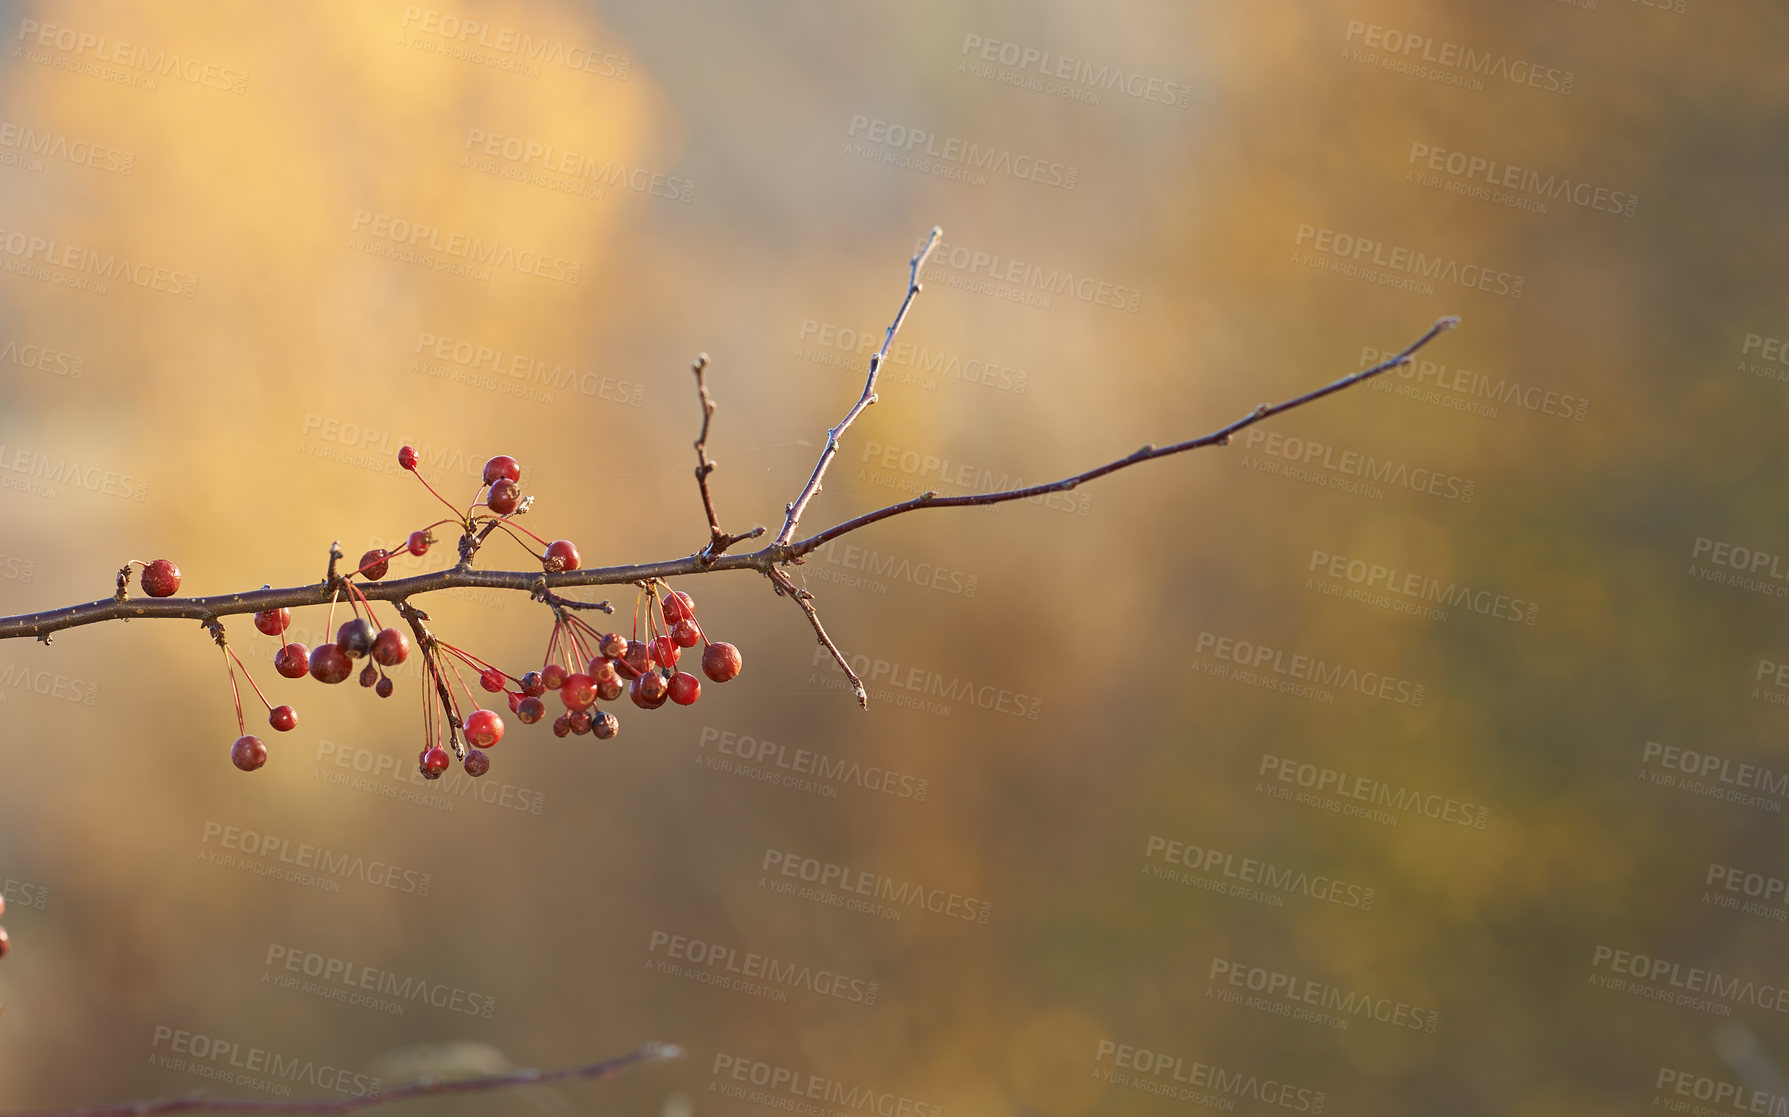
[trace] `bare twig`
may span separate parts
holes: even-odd
[[[72,1109],[13,1112],[0,1117],[147,1117],[153,1115],[194,1113],[276,1115],[283,1117],[331,1117],[373,1107],[433,1096],[472,1093],[612,1077],[638,1064],[681,1058],[683,1051],[676,1046],[654,1043],[620,1057],[582,1066],[544,1072],[530,1069],[492,1075],[445,1080],[429,1077],[376,1093],[341,1097],[294,1099],[238,1099],[208,1098],[199,1093],[167,1098]]]
[[[862,394],[838,425],[828,430],[826,443],[808,483],[794,501],[787,506],[785,522],[775,541],[775,547],[786,547],[793,538],[799,521],[809,502],[821,489],[824,476],[838,449],[839,439],[862,412],[877,401],[875,389],[882,363],[921,286],[919,276],[941,233],[941,227],[934,226],[920,250],[911,260],[908,289],[895,317],[888,328],[881,348],[871,356],[869,370]]]
[[[812,603],[813,595],[808,591],[796,587],[781,567],[773,567],[765,572],[778,595],[790,597],[803,611],[815,631],[819,643],[827,648],[851,683],[854,695],[861,709],[867,710],[867,692],[861,680],[851,667],[847,659],[827,633]]]
[[[698,557],[710,560],[719,556],[736,543],[759,536],[765,531],[764,527],[758,526],[743,534],[731,535],[721,529],[706,478],[717,466],[705,453],[710,421],[717,407],[706,386],[705,375],[708,358],[703,352],[691,363],[703,412],[702,426],[694,445],[699,462],[695,472],[711,535],[710,541]]]

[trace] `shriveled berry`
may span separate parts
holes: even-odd
[[[381,698],[386,698],[390,697],[394,689],[394,685],[391,677],[382,677],[377,684],[375,688],[375,693]]]
[[[490,767],[490,762],[487,754],[475,748],[469,750],[463,764],[464,769],[468,775],[475,778],[480,777],[487,773]]]
[[[619,729],[619,722],[615,715],[606,711],[594,711],[592,721],[592,732],[594,736],[604,740],[611,739],[616,735]]]
[[[532,671],[525,673],[518,681],[523,694],[529,697],[539,697],[544,694],[546,688],[540,672]]]
[[[270,725],[276,730],[282,732],[291,731],[297,725],[297,717],[294,708],[290,705],[281,705],[271,709],[269,717]]]
[[[233,744],[231,751],[231,762],[241,770],[247,772],[256,770],[263,766],[267,758],[267,748],[261,739],[252,735],[246,735],[238,738]]]
[[[413,446],[405,445],[398,451],[398,460],[401,467],[408,471],[414,471],[418,463],[418,455]]]
[[[684,706],[692,705],[699,697],[701,688],[700,681],[692,674],[679,670],[673,675],[668,684],[668,695],[671,701]]]
[[[380,673],[375,665],[369,662],[364,666],[359,675],[358,682],[364,688],[370,688],[374,686],[380,677]]]
[[[395,628],[387,628],[379,631],[374,640],[370,654],[370,658],[379,665],[389,667],[398,665],[407,658],[409,651],[409,641],[405,633]]]
[[[573,571],[579,568],[581,560],[575,545],[567,540],[556,540],[547,546],[544,562],[545,568],[549,571]]]
[[[382,548],[373,548],[362,555],[357,568],[367,579],[378,580],[384,577],[389,568],[389,552]]]
[[[650,671],[651,667],[651,656],[647,645],[639,641],[628,641],[625,655],[615,661],[617,672],[624,678],[630,680]]]
[[[655,709],[663,705],[668,696],[668,684],[658,673],[649,671],[635,679],[630,685],[630,698],[638,706],[644,709]]]
[[[165,559],[157,559],[147,564],[140,575],[142,589],[150,596],[158,598],[172,596],[178,589],[181,583],[181,571],[172,561]]]
[[[518,718],[525,724],[532,724],[541,720],[546,712],[546,705],[539,697],[528,696],[522,698],[517,704],[515,712]]]
[[[430,543],[428,532],[420,530],[413,532],[409,535],[406,548],[411,555],[419,557],[426,553]]]
[[[586,710],[597,702],[596,686],[591,676],[581,673],[569,675],[559,693],[566,708],[574,712]]]
[[[568,714],[568,721],[573,734],[581,735],[588,734],[592,727],[592,718],[589,710],[578,710]]]
[[[620,659],[625,655],[628,644],[627,638],[618,633],[609,633],[602,637],[598,649],[602,655],[610,659]]]
[[[554,722],[552,726],[552,730],[555,736],[563,738],[571,734],[571,730],[569,718],[570,714],[561,714]]]
[[[671,639],[676,643],[678,647],[687,649],[698,643],[701,637],[701,630],[695,621],[691,618],[684,618],[673,625],[671,632]]]
[[[335,644],[322,644],[310,652],[309,670],[312,676],[322,682],[333,684],[345,681],[352,672],[352,662],[346,653]]]
[[[505,727],[501,718],[493,711],[485,709],[477,709],[465,719],[464,732],[469,742],[478,747],[487,748],[492,747],[502,739]]]
[[[513,512],[520,503],[521,495],[521,488],[514,480],[501,479],[490,487],[486,502],[491,510],[500,516],[504,516]]]
[[[650,655],[652,663],[662,667],[674,667],[681,653],[681,649],[669,636],[660,636],[653,639],[650,644]]]
[[[336,646],[351,658],[359,658],[367,655],[371,650],[379,631],[372,622],[363,617],[355,617],[341,624],[337,634]]]
[[[522,695],[518,692],[505,692],[508,705],[513,714],[519,709],[519,705]]]
[[[702,658],[702,668],[707,677],[716,682],[726,682],[736,677],[742,669],[742,658],[737,648],[729,643],[721,642],[713,642],[705,648]]]
[[[495,693],[505,689],[506,677],[501,671],[495,668],[488,668],[480,673],[480,685],[486,691]]]
[[[433,746],[424,752],[421,763],[423,768],[438,775],[446,770],[451,763],[451,758],[447,750],[439,746]]]
[[[546,690],[557,690],[561,689],[570,673],[564,666],[556,663],[546,665],[541,674],[542,684]]]
[[[283,645],[275,654],[273,662],[277,672],[282,676],[291,679],[302,678],[309,669],[308,664],[309,650],[302,644],[294,642]]]
[[[693,600],[690,595],[682,591],[672,591],[663,598],[663,612],[667,622],[674,625],[680,620],[693,618]]]
[[[519,482],[520,472],[519,464],[514,457],[507,455],[499,455],[488,460],[483,469],[482,479],[484,484],[492,485],[503,479]]]
[[[281,608],[259,611],[254,614],[254,624],[258,631],[268,636],[280,636],[291,623],[291,609]]]

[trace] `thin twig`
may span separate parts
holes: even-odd
[[[825,473],[838,449],[839,439],[860,414],[877,400],[875,389],[882,363],[921,286],[918,276],[941,235],[941,227],[934,226],[920,250],[911,260],[908,289],[896,315],[888,328],[881,348],[871,356],[869,370],[862,394],[838,425],[828,430],[826,443],[806,487],[787,507],[785,523],[775,540],[775,547],[786,547],[793,538],[798,523],[808,503],[820,491]]]
[[[240,1099],[208,1098],[197,1092],[183,1096],[74,1109],[13,1112],[0,1117],[146,1117],[150,1115],[196,1113],[274,1115],[282,1117],[331,1117],[372,1107],[439,1095],[463,1094],[611,1077],[639,1064],[681,1058],[682,1048],[655,1042],[621,1057],[581,1066],[545,1072],[529,1069],[500,1074],[446,1080],[429,1077],[376,1093],[340,1097],[293,1099]]]
[[[712,561],[736,543],[762,535],[766,528],[758,526],[743,534],[730,535],[721,528],[707,481],[708,476],[717,466],[706,454],[706,443],[711,419],[717,407],[706,386],[705,375],[708,359],[706,353],[702,353],[691,363],[703,412],[702,426],[694,445],[699,462],[695,472],[711,535],[709,542],[699,556]]]
[[[812,603],[813,595],[808,591],[796,587],[781,567],[773,567],[765,572],[779,596],[789,596],[803,611],[815,631],[819,643],[827,648],[851,683],[854,695],[861,709],[867,710],[867,692],[861,680],[851,667],[847,659],[827,633]]]

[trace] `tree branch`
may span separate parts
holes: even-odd
[[[790,597],[803,611],[815,631],[819,643],[827,648],[852,684],[853,693],[861,708],[867,710],[867,692],[861,680],[851,667],[847,659],[826,632],[812,603],[813,595],[808,591],[796,587],[780,567],[773,567],[765,572],[778,595]]]
[[[695,473],[711,534],[710,542],[699,555],[710,561],[737,543],[764,534],[764,527],[758,526],[743,534],[729,535],[720,526],[707,481],[708,476],[717,466],[705,453],[710,421],[717,408],[706,386],[705,375],[708,359],[706,353],[700,353],[692,364],[703,415],[701,428],[694,445],[699,460]]]
[[[683,1049],[670,1045],[653,1043],[619,1057],[588,1065],[545,1072],[529,1069],[500,1074],[448,1080],[425,1078],[377,1093],[343,1097],[296,1099],[211,1099],[197,1092],[182,1096],[74,1109],[23,1111],[4,1114],[0,1117],[147,1117],[151,1115],[197,1113],[275,1115],[283,1117],[325,1117],[430,1096],[485,1092],[496,1090],[611,1077],[639,1064],[681,1058]]]

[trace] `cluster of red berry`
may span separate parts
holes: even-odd
[[[459,671],[462,664],[476,674],[484,692],[505,694],[510,711],[527,725],[542,720],[548,710],[542,696],[556,690],[566,710],[552,724],[557,737],[583,733],[610,740],[619,730],[618,719],[595,704],[620,698],[623,688],[641,709],[657,709],[668,701],[687,706],[699,699],[701,680],[676,667],[683,652],[702,642],[701,670],[713,682],[727,682],[739,674],[743,661],[735,645],[707,640],[689,595],[658,582],[640,584],[647,631],[640,639],[641,607],[636,605],[633,637],[596,631],[557,600],[549,599],[556,618],[542,667],[516,677],[423,629],[413,613],[405,612],[420,637],[426,672],[424,738],[418,769],[425,778],[439,778],[458,754],[468,775],[481,776],[490,768],[485,751],[503,739],[505,724],[497,712],[481,707]],[[393,553],[378,547],[363,554],[356,569],[339,578],[324,631],[328,631],[344,591],[353,616],[336,630],[335,641],[312,648],[286,638],[293,613],[286,607],[258,611],[253,618],[257,630],[280,641],[272,662],[281,677],[339,684],[355,673],[355,660],[366,660],[357,678],[383,698],[392,695],[395,685],[383,669],[403,663],[411,653],[411,640],[402,630],[380,624],[373,605],[353,579],[379,580],[388,573]],[[531,551],[547,573],[577,570],[582,560],[569,540],[544,541],[513,518],[525,510],[517,459],[503,454],[487,461],[474,502],[463,511],[444,498],[420,475],[416,451],[407,445],[399,451],[399,463],[455,514],[409,534],[404,552],[421,558],[434,541],[430,530],[452,523],[466,540],[480,540],[499,529]],[[284,733],[298,724],[293,706],[271,704],[214,622],[212,634],[224,652],[241,734],[231,747],[231,761],[244,772],[260,769],[269,755],[264,740],[246,732],[236,674],[239,667],[268,711],[270,726]],[[142,568],[141,585],[151,597],[168,597],[180,588],[180,570],[170,560],[131,563]],[[462,718],[454,683],[472,708]],[[121,595],[129,567],[119,575]],[[523,535],[543,547],[537,553]]]

